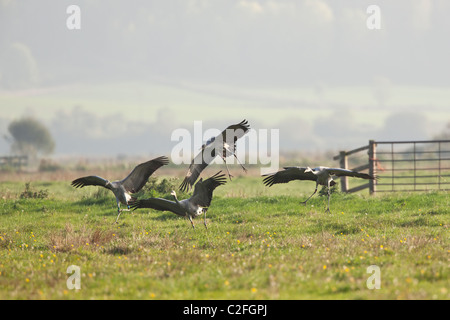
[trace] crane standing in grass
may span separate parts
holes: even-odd
[[[221,174],[221,170],[213,176],[205,180],[201,179],[196,183],[193,194],[190,198],[179,201],[177,198],[175,190],[171,193],[176,202],[160,198],[152,198],[136,200],[130,202],[130,207],[134,210],[138,208],[149,208],[161,211],[170,211],[178,215],[189,219],[193,228],[195,228],[192,218],[200,215],[204,212],[204,224],[207,229],[206,218],[206,213],[211,203],[213,192],[215,188],[226,183],[225,174]]]
[[[231,175],[225,159],[232,155],[234,156],[245,172],[247,172],[247,170],[238,159],[236,155],[236,141],[243,136],[249,131],[250,127],[247,120],[240,121],[240,123],[228,126],[221,134],[208,140],[202,147],[200,152],[195,156],[190,165],[187,173],[180,187],[180,190],[185,191],[190,189],[198,178],[200,174],[214,159],[218,155],[221,157],[225,164],[228,175],[231,181]]]
[[[286,183],[295,180],[308,180],[317,182],[314,192],[302,203],[306,205],[307,201],[317,192],[318,184],[327,187],[328,195],[328,203],[327,212],[330,212],[330,187],[336,184],[332,177],[336,176],[339,177],[343,176],[356,177],[366,179],[374,179],[376,178],[368,174],[340,168],[332,168],[320,166],[313,169],[309,167],[286,167],[276,173],[265,175],[263,182],[266,186],[272,186],[273,184]]]
[[[147,182],[149,177],[158,169],[163,165],[167,165],[169,162],[168,157],[162,156],[152,160],[142,163],[135,167],[127,177],[121,180],[111,182],[99,176],[90,176],[82,177],[72,181],[71,185],[77,188],[81,188],[85,186],[100,186],[108,189],[112,191],[116,197],[118,213],[116,224],[123,209],[120,209],[120,203],[127,205],[129,211],[129,202],[132,198],[131,194],[140,191]]]

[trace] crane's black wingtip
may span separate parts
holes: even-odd
[[[210,179],[214,180],[218,185],[222,185],[226,183],[227,181],[226,175],[220,171],[218,172],[209,178]]]
[[[81,179],[75,179],[77,180],[73,180],[71,183],[71,187],[72,186],[76,188],[80,188],[84,187],[84,183],[81,181],[79,180]]]
[[[179,187],[179,190],[183,192],[188,192],[191,186],[187,178],[185,178]]]
[[[250,127],[250,125],[249,125],[247,120],[245,119],[242,121],[240,121],[242,122],[238,124],[246,128],[247,131]]]
[[[154,159],[154,161],[158,161],[159,162],[163,165],[168,165],[169,163],[169,158],[166,156],[161,156],[159,157]]]
[[[135,210],[139,208],[140,208],[140,200],[136,200],[138,199],[130,201],[128,203],[129,208],[134,211]]]
[[[269,174],[271,175],[264,175],[266,176],[263,180],[263,184],[268,187],[271,187],[274,183],[275,178],[273,174]]]

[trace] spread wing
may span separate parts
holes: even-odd
[[[175,202],[168,200],[160,198],[150,198],[146,199],[142,199],[129,202],[130,208],[134,210],[141,208],[149,208],[154,209],[160,211],[169,211],[181,216],[185,216],[184,210]]]
[[[120,181],[123,186],[127,192],[134,193],[138,192],[147,182],[149,177],[158,169],[162,166],[169,163],[168,157],[162,156],[152,160],[142,163],[135,167],[132,171],[127,177]]]
[[[221,174],[221,170],[218,173],[204,181],[202,179],[196,183],[193,196],[188,200],[195,205],[198,205],[202,207],[209,207],[213,196],[213,192],[217,187],[226,183],[225,174]]]
[[[185,191],[189,190],[197,180],[201,173],[218,154],[216,154],[216,150],[223,150],[224,143],[228,143],[228,147],[224,152],[224,158],[234,153],[236,148],[236,141],[243,136],[249,131],[250,127],[245,119],[239,123],[229,126],[216,137],[213,137],[206,142],[202,147],[202,149],[193,160],[190,165],[187,173],[180,187],[180,190]]]
[[[203,170],[209,165],[210,161],[206,162],[204,156],[203,158],[204,151],[205,153],[205,148],[202,148],[202,151],[198,153],[191,163],[188,169],[188,171],[184,179],[179,188],[180,190],[184,191],[188,191],[197,180]],[[212,154],[212,155],[216,155],[214,149]],[[210,157],[205,157],[208,158]]]
[[[99,186],[106,187],[106,185],[109,181],[101,177],[97,176],[86,176],[73,180],[71,184],[71,185],[76,188],[81,188],[85,186]]]
[[[374,179],[376,178],[366,173],[362,173],[346,169],[340,168],[328,168],[326,169],[331,175],[338,176],[343,176],[356,177],[366,179]]]
[[[293,180],[307,180],[316,181],[316,176],[310,171],[306,172],[304,171],[308,168],[304,167],[286,167],[282,170],[272,174],[264,175],[263,183],[267,186],[271,186],[274,184],[287,183]]]

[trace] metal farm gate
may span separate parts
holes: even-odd
[[[351,169],[357,171],[368,170],[368,173],[377,177],[377,180],[362,184],[349,188],[348,177],[341,177],[341,190],[344,192],[354,192],[368,188],[371,194],[378,192],[413,191],[450,190],[450,140],[406,141],[378,141],[370,140],[368,145],[349,151],[342,151],[332,159],[339,160],[341,168]],[[360,179],[354,179],[357,184]],[[361,153],[367,149],[367,153]]]

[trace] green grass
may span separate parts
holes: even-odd
[[[448,254],[449,196],[446,192],[384,194],[376,196],[334,193],[331,202],[331,213],[325,213],[326,197],[314,196],[306,207],[299,203],[313,191],[314,184],[297,182],[266,188],[259,178],[238,178],[217,189],[207,216],[208,230],[203,227],[201,217],[196,219],[196,230],[191,228],[189,221],[170,213],[142,209],[122,214],[118,224],[114,224],[116,216],[115,201],[112,194],[93,188],[73,189],[68,182],[33,182],[30,187],[33,191],[47,190],[47,198],[20,198],[25,186],[20,182],[5,182],[0,184],[0,299],[449,299]],[[81,290],[69,290],[65,284],[69,276],[66,271],[70,265],[78,265],[81,271]],[[371,276],[366,269],[371,265],[379,265],[381,273],[381,289],[369,290],[365,282]]]

